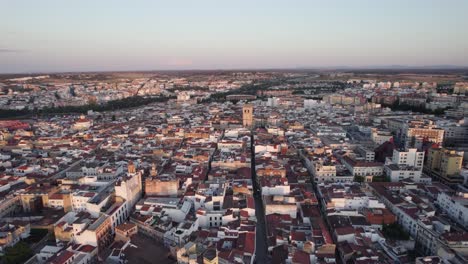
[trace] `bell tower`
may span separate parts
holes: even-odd
[[[249,104],[247,104],[243,106],[243,126],[249,128],[251,128],[253,125],[253,105]]]
[[[150,176],[152,177],[156,177],[157,175],[157,170],[156,165],[153,161],[152,167],[150,172]]]
[[[128,165],[127,166],[129,175],[130,174],[134,174],[136,171],[135,166],[133,162],[134,161],[129,161]]]

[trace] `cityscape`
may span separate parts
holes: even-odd
[[[5,21],[13,22],[0,30],[0,92],[0,264],[125,264],[232,264],[373,264],[468,264],[468,65],[468,41],[461,28],[453,30],[451,13],[466,12],[468,4],[450,0],[423,7],[408,2],[408,10],[418,10],[416,14],[403,12],[395,16],[409,25],[395,33],[397,25],[375,19],[377,25],[394,39],[394,46],[376,45],[376,49],[368,49],[369,42],[357,44],[374,26],[367,23],[345,44],[306,48],[310,35],[298,37],[301,22],[312,24],[311,16],[302,13],[310,9],[322,23],[329,19],[307,3],[283,4],[253,3],[247,11],[243,0],[239,4],[191,3],[184,7],[167,3],[139,3],[138,8],[121,10],[134,6],[120,3],[108,8],[88,2],[67,5],[47,0],[39,6],[31,2],[6,4]],[[437,29],[430,29],[419,37],[437,39],[445,33],[448,40],[413,49],[412,43],[400,41],[418,25],[421,13],[431,14],[436,8],[444,20]],[[383,1],[378,8],[357,0],[355,8],[370,16],[397,10],[406,2],[398,0],[397,7]],[[166,23],[163,29],[143,23],[172,16],[185,21]],[[346,14],[349,2],[323,4],[324,9]],[[231,38],[243,34],[251,49]],[[21,14],[29,14],[35,6],[38,18],[19,18]],[[353,15],[351,26],[358,26],[364,18]],[[323,33],[317,42],[333,40],[329,33]],[[240,9],[251,24],[237,20]],[[77,35],[70,36],[61,27],[71,27]],[[257,25],[265,26],[252,36],[250,30]],[[271,28],[264,25],[264,19],[276,20]],[[161,39],[156,41],[150,33],[153,27]],[[126,17],[129,25],[113,25]],[[330,33],[342,26],[329,23]],[[61,18],[62,24],[40,16]],[[468,24],[468,18],[460,18],[460,26]],[[305,41],[294,48],[289,41]],[[120,31],[118,41],[114,42],[116,27]],[[71,45],[76,36],[86,38]],[[185,22],[186,16],[193,19],[193,24]],[[292,15],[280,18],[276,12]],[[334,53],[334,48],[350,54]],[[271,14],[264,17],[263,8]]]

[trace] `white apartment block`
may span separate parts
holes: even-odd
[[[390,179],[391,182],[398,182],[402,180],[409,179],[414,181],[415,182],[419,183],[423,181],[422,176],[423,175],[421,170],[419,169],[415,169],[414,167],[404,166],[405,165],[400,166],[396,164],[389,164],[384,166],[386,176]],[[427,178],[430,183],[430,178],[427,177]]]
[[[411,148],[406,151],[398,150],[395,149],[393,152],[392,161],[392,163],[400,165],[404,165],[414,167],[419,169],[422,170],[424,161],[424,152],[420,152],[415,148]]]
[[[393,137],[393,136],[390,132],[386,131],[379,131],[375,128],[373,128],[371,134],[371,138],[372,140],[375,144],[380,145],[386,142],[391,140]]]
[[[365,161],[369,162],[373,162],[375,159],[375,152],[372,150],[365,148],[361,146],[360,146],[356,148],[355,152],[357,153],[365,159]]]
[[[413,181],[418,183],[428,181],[430,182],[430,178],[424,177],[422,171],[424,160],[424,152],[420,152],[415,148],[411,148],[406,151],[394,149],[393,153],[392,160],[387,160],[384,170],[386,175],[390,180],[392,182],[396,182],[407,179],[413,180]]]
[[[446,193],[440,193],[437,198],[437,202],[439,206],[444,212],[448,214],[451,219],[466,228],[468,227],[468,193],[461,193],[453,196]]]

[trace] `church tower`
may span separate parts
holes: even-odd
[[[251,128],[253,125],[253,105],[249,104],[247,104],[243,106],[243,126],[247,128]]]
[[[157,175],[157,170],[156,165],[153,161],[152,167],[150,172],[150,176],[152,177],[156,177]]]
[[[134,161],[129,161],[127,166],[128,170],[128,173],[131,174],[135,174],[136,172],[135,166],[133,162]]]

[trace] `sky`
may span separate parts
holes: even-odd
[[[188,69],[250,69],[348,67],[370,67],[398,65],[414,66],[454,65],[468,67],[468,0],[227,0],[129,0],[125,1],[115,0],[0,0],[0,73],[64,72],[81,71],[181,70]]]

